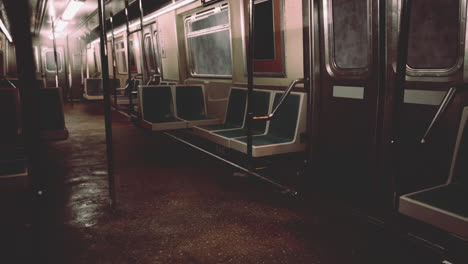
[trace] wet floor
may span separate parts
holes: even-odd
[[[9,259],[1,263],[250,263],[438,263],[428,255],[422,257],[410,245],[402,244],[387,233],[358,221],[330,199],[320,195],[307,201],[282,195],[269,186],[250,178],[234,177],[235,170],[162,134],[152,133],[138,128],[115,113],[113,121],[115,165],[115,174],[117,178],[117,211],[113,213],[109,210],[104,123],[101,103],[80,103],[66,106],[66,122],[71,136],[68,140],[48,143],[43,149],[43,171],[44,193],[40,199],[26,199],[16,191],[16,200],[10,204],[10,215],[3,226],[14,225],[6,234]]]

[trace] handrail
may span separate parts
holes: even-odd
[[[274,110],[268,115],[264,116],[255,116],[251,118],[254,120],[268,120],[266,121],[273,119],[277,114],[279,110],[289,96],[292,90],[297,84],[306,82],[305,81],[305,79],[296,79],[292,81],[288,87],[285,92],[280,99]]]
[[[425,144],[427,142],[427,138],[430,134],[441,117],[442,115],[450,104],[458,89],[463,88],[468,88],[468,84],[464,83],[459,85],[451,86],[445,95],[439,106],[437,111],[432,120],[430,124],[426,130],[420,142],[421,144]]]

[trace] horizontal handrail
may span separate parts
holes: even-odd
[[[274,118],[277,114],[279,110],[289,96],[295,86],[300,83],[304,83],[305,80],[303,79],[294,79],[290,84],[280,99],[274,110],[268,115],[262,116],[255,116],[251,118],[254,120],[270,120]]]

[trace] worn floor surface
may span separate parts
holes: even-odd
[[[114,115],[113,129],[114,133],[115,173],[118,179],[118,210],[114,215],[109,211],[105,149],[105,138],[102,105],[98,103],[81,103],[66,106],[66,121],[70,134],[69,140],[53,142],[44,147],[42,179],[46,187],[41,199],[26,200],[24,193],[15,192],[12,204],[2,217],[5,242],[0,263],[229,263],[319,263],[326,264],[369,263],[438,263],[428,255],[420,254],[410,245],[402,244],[385,233],[358,222],[333,202],[319,196],[306,202],[281,195],[271,188],[250,178],[232,177],[234,170],[193,149],[176,142],[161,134],[147,132]]]

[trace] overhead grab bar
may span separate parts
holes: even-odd
[[[285,92],[280,99],[278,103],[274,109],[269,115],[263,116],[255,116],[251,118],[254,120],[270,120],[274,118],[277,114],[279,110],[289,96],[292,90],[297,84],[306,82],[305,81],[305,79],[296,79],[292,81],[288,87]]]

